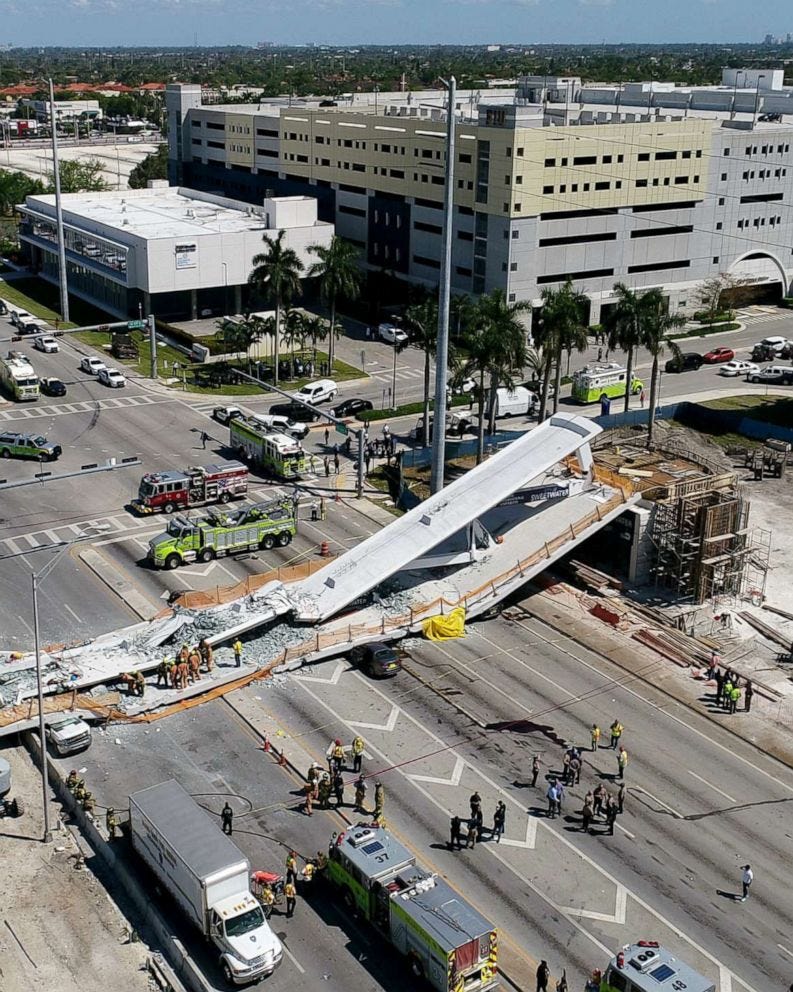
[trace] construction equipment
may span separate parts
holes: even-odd
[[[143,514],[162,512],[169,514],[177,510],[215,503],[225,503],[233,499],[243,498],[247,494],[249,475],[247,467],[237,460],[204,466],[191,466],[184,470],[171,470],[145,474],[139,483],[138,499],[131,501],[135,510]]]
[[[329,848],[328,881],[340,889],[341,899],[350,912],[359,912],[372,924],[379,934],[405,956],[416,983],[424,982],[439,992],[456,992],[464,987],[467,992],[482,992],[497,986],[497,932],[493,925],[440,877],[417,864],[414,856],[383,827],[377,824],[359,824],[333,837]]]
[[[250,505],[230,512],[218,508],[209,510],[207,516],[194,522],[184,516],[176,516],[168,524],[167,531],[149,541],[148,561],[157,568],[174,569],[183,564],[195,561],[206,563],[216,558],[242,551],[268,550],[276,546],[285,547],[290,543],[297,529],[295,504],[288,498]]]

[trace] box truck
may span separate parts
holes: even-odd
[[[516,386],[512,391],[502,386],[496,390],[495,401],[495,418],[515,416],[528,416],[537,402],[536,396],[523,386]]]
[[[174,779],[137,792],[130,796],[130,833],[133,849],[154,873],[189,919],[220,952],[219,962],[227,981],[240,985],[252,983],[271,974],[282,960],[283,947],[269,927],[260,904],[249,891],[250,867],[248,860],[210,817]]]

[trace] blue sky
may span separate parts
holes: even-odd
[[[530,44],[548,42],[757,42],[766,34],[793,32],[793,5],[787,0],[765,0],[757,5],[743,0],[0,0],[0,41],[21,45],[192,45],[195,31],[200,45],[249,44],[267,40],[285,44],[312,42],[319,44],[486,43]]]

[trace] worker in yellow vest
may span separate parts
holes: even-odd
[[[591,745],[591,750],[594,752],[598,750],[601,731],[597,723],[593,723],[590,731]]]
[[[357,773],[361,772],[362,761],[365,744],[364,739],[357,735],[352,742],[353,766],[353,771]]]
[[[236,668],[241,666],[241,662],[243,647],[242,642],[238,639],[232,644],[232,648],[234,655]]]
[[[628,754],[626,750],[623,746],[620,746],[618,754],[618,772],[620,780],[624,778],[624,772],[628,762]]]
[[[610,728],[611,739],[610,744],[611,749],[616,750],[619,744],[620,739],[624,729],[623,725],[616,719],[615,719]]]

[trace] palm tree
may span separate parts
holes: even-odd
[[[331,318],[328,357],[329,372],[332,373],[334,359],[336,326],[336,306],[339,298],[354,300],[359,296],[363,277],[362,271],[358,266],[359,253],[356,247],[342,238],[334,235],[327,246],[316,244],[308,247],[309,252],[316,255],[318,260],[311,265],[308,271],[308,278],[318,277],[321,297],[329,305]]]
[[[642,344],[646,347],[652,358],[649,406],[647,447],[652,448],[656,410],[659,388],[659,361],[664,349],[666,335],[672,329],[683,326],[686,322],[685,318],[678,314],[669,314],[667,302],[660,289],[655,288],[644,293],[641,298],[642,321],[643,327]],[[673,342],[668,342],[673,351],[680,351]]]
[[[254,267],[249,276],[249,283],[259,295],[273,302],[276,309],[275,338],[274,382],[277,386],[279,379],[279,368],[281,317],[282,308],[301,292],[301,284],[300,277],[304,267],[294,250],[284,244],[285,231],[281,230],[275,239],[263,234],[263,241],[266,246],[266,252],[254,256],[252,263]]]
[[[326,320],[316,315],[306,314],[303,319],[303,326],[305,331],[306,337],[311,339],[313,354],[313,362],[316,367],[317,361],[317,341],[323,341],[328,337],[329,329]]]
[[[633,382],[633,370],[636,349],[641,345],[643,336],[643,321],[644,317],[642,300],[647,294],[629,289],[623,282],[614,283],[614,291],[619,299],[609,319],[609,334],[608,343],[609,349],[619,348],[627,354],[626,369],[626,383],[624,409],[627,413],[630,407],[630,399]]]
[[[465,294],[460,294],[450,297],[450,315],[451,321],[450,338],[454,340],[461,340],[469,330],[477,312],[476,304],[472,298]]]
[[[544,362],[539,421],[545,420],[551,374],[555,368],[553,412],[557,413],[560,394],[563,351],[584,351],[588,344],[585,316],[588,298],[574,288],[572,281],[569,277],[559,289],[547,289],[542,292],[543,304],[540,325],[536,336],[544,357]]]
[[[425,445],[430,437],[429,424],[431,381],[431,361],[436,355],[438,327],[438,306],[436,298],[428,297],[423,302],[412,305],[406,310],[403,323],[410,336],[411,343],[424,352],[424,394],[423,425]]]

